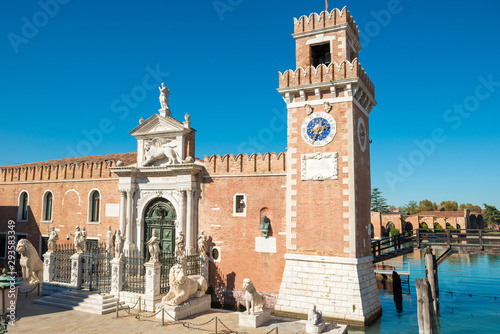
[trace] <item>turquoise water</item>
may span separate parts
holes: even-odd
[[[462,255],[454,254],[447,259],[438,269],[440,296],[440,304],[438,326],[440,334],[451,333],[463,334],[480,333],[500,333],[500,256],[486,255]],[[415,286],[415,277],[425,278],[425,267],[423,256],[414,253],[404,257],[405,261],[409,261],[411,269],[410,278],[410,294],[405,294],[402,307],[399,311],[391,295],[387,290],[379,290],[383,313],[382,317],[375,323],[363,331],[350,329],[349,333],[363,334],[396,333],[418,334],[416,293]],[[497,296],[495,300],[492,296]]]

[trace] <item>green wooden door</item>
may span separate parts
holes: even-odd
[[[159,240],[160,252],[169,254],[173,256],[175,251],[175,226],[176,214],[175,209],[171,202],[163,198],[159,198],[149,204],[145,211],[144,219],[145,223],[145,228],[144,253],[147,260],[149,259],[149,254],[146,243],[152,237],[152,231],[156,229]]]

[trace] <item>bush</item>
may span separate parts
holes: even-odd
[[[392,236],[399,235],[400,233],[399,229],[398,229],[394,227],[393,226],[390,230],[390,235]]]

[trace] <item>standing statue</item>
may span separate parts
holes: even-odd
[[[317,326],[324,322],[323,318],[322,317],[322,312],[316,310],[316,305],[313,305],[313,308],[309,311],[308,316],[308,321],[309,323],[314,325]]]
[[[58,237],[58,233],[56,232],[54,227],[52,226],[50,229],[49,235],[48,239],[47,244],[48,251],[46,252],[52,253],[56,251],[56,243],[59,238]]]
[[[115,238],[115,237],[112,231],[111,226],[108,226],[106,234],[106,251],[111,255],[109,256],[114,257]]]
[[[87,249],[87,232],[85,227],[82,227],[83,230],[82,231],[83,241],[84,239],[83,244],[83,248],[85,252]]]
[[[198,236],[197,243],[198,241],[198,249],[199,255],[204,257],[207,256],[207,236],[205,235],[203,229]]]
[[[75,234],[69,234],[73,236],[74,236],[74,245],[76,252],[76,253],[81,254],[83,253],[85,246],[85,240],[83,232],[80,230],[80,226],[77,225],[75,230]]]
[[[159,239],[157,235],[157,230],[153,229],[152,233],[152,237],[150,239],[146,244],[149,246],[148,249],[150,254],[150,258],[149,262],[150,262],[154,263],[159,262],[159,242],[158,244]]]
[[[115,258],[120,259],[124,258],[123,257],[123,252],[124,242],[126,238],[125,236],[122,236],[121,231],[118,229],[117,228],[115,235]]]
[[[269,238],[270,222],[270,221],[265,214],[263,217],[262,215],[262,220],[260,224],[260,231],[262,232],[262,236],[265,238]]]
[[[169,109],[169,103],[168,99],[169,95],[169,89],[166,87],[165,86],[163,82],[161,83],[161,87],[158,87],[160,92],[159,100],[161,105],[161,108],[162,110]]]
[[[175,241],[176,243],[175,250],[177,259],[181,259],[185,257],[185,243],[184,236],[182,231],[180,231],[177,236]]]

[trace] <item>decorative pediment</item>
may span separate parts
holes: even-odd
[[[170,136],[174,137],[180,134],[187,133],[192,130],[188,128],[184,124],[170,117],[165,117],[158,114],[155,114],[146,120],[141,122],[142,123],[130,132],[131,135],[137,138],[146,137],[152,138],[153,137],[161,137]]]

